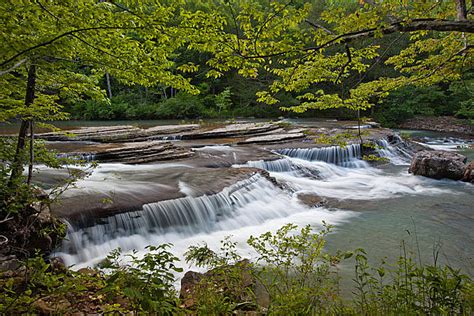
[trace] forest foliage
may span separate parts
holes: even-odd
[[[464,75],[472,72],[472,24],[469,5],[462,1],[343,1],[329,0],[297,1],[269,1],[257,0],[235,1],[96,1],[82,0],[69,3],[62,1],[4,1],[1,6],[3,16],[0,67],[2,120],[24,117],[39,121],[65,119],[68,111],[77,119],[122,119],[169,118],[175,116],[181,118],[249,116],[278,116],[289,110],[301,113],[313,110],[345,108],[363,111],[379,104],[392,92],[410,97],[414,90],[422,90],[427,98],[436,98],[438,89],[450,97],[449,83],[453,81],[465,86],[463,105],[453,99],[451,109],[443,113],[471,117],[472,111],[471,96],[468,87],[473,81]],[[34,103],[24,107],[25,84],[30,64],[35,66],[36,85]],[[229,90],[231,104],[223,109],[218,104],[218,95]],[[467,5],[462,12],[458,9],[457,2]],[[404,102],[400,107],[407,107],[416,112],[412,105]],[[395,98],[384,104],[391,104],[405,98]],[[345,115],[346,111],[330,112]],[[390,115],[383,119],[393,122]]]

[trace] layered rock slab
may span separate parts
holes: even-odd
[[[89,179],[81,180],[75,188],[70,188],[62,195],[62,199],[51,206],[53,214],[73,222],[93,222],[100,218],[116,214],[140,209],[145,204],[191,196],[198,196],[215,194],[240,181],[248,179],[258,173],[272,181],[266,171],[254,168],[193,168],[189,166],[176,164],[148,165],[138,168],[132,167],[127,169],[114,171],[113,163],[107,169],[99,170]]]
[[[159,138],[163,138],[172,134],[189,132],[200,127],[198,124],[188,124],[186,125],[161,125],[144,129],[132,125],[117,126],[85,127],[72,130],[57,132],[38,134],[36,137],[50,141],[80,141],[109,142],[141,141]]]

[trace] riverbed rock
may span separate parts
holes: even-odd
[[[201,126],[198,124],[184,124],[182,125],[162,125],[148,128],[144,130],[144,134],[148,135],[146,136],[161,135],[174,134],[191,131],[197,129]]]
[[[297,196],[298,200],[304,204],[310,207],[320,207],[326,204],[327,200],[313,193],[298,193]]]
[[[120,163],[135,164],[147,163],[156,161],[175,160],[191,157],[194,153],[192,151],[181,147],[175,147],[172,143],[159,141],[145,141],[143,142],[139,142],[123,143],[116,147],[110,147],[104,144],[104,146],[95,146],[92,151],[87,153],[83,152],[72,152],[65,155],[68,157],[76,157],[82,160],[90,160],[109,163],[114,162]]]
[[[90,127],[85,127],[77,129],[56,132],[36,134],[36,137],[50,141],[93,141],[102,142],[126,139],[128,139],[140,136],[141,129],[137,127],[128,125],[124,125],[122,126],[112,126]]]
[[[240,136],[245,135],[258,134],[267,132],[278,129],[279,127],[278,125],[269,123],[239,123],[237,124],[232,124],[222,127],[209,130],[199,131],[187,134],[182,136],[183,139],[191,139],[214,138],[220,138]]]
[[[144,141],[149,140],[170,138],[170,134],[186,133],[199,128],[198,124],[184,124],[182,125],[161,125],[144,129],[134,126],[129,125],[117,126],[84,127],[78,129],[47,133],[38,134],[36,137],[50,141],[88,141],[105,143],[110,142]]]
[[[442,132],[453,133],[467,135],[474,135],[474,127],[466,120],[460,119],[450,116],[428,117],[422,116],[418,116],[407,120],[400,125],[400,128],[406,129],[423,130],[428,130]]]
[[[464,172],[462,180],[466,182],[469,182],[474,184],[474,161],[471,161],[466,167]]]
[[[466,166],[465,165],[467,158],[460,154],[444,151],[422,151],[415,154],[411,163],[409,170],[409,172],[415,175],[420,175],[436,179],[441,179],[445,178],[455,180],[460,180],[463,178]]]
[[[188,271],[181,280],[180,298],[184,307],[192,310],[196,309],[200,293],[207,290],[223,293],[236,305],[238,310],[253,311],[260,309],[253,303],[255,300],[260,307],[268,307],[269,301],[269,296],[259,281],[251,275],[250,271],[251,267],[249,261],[245,259],[234,264],[213,269],[203,273]]]
[[[248,138],[243,141],[239,142],[241,144],[262,143],[272,143],[281,142],[303,138],[305,137],[305,134],[301,133],[286,133],[284,134],[274,134],[259,136],[252,137]]]
[[[102,162],[117,162],[133,164],[148,163],[148,162],[168,160],[176,160],[192,156],[193,152],[185,149],[181,147],[177,147],[170,143],[155,141],[149,142],[126,143],[123,147],[105,150],[94,154],[94,160]]]

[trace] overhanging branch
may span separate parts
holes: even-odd
[[[240,56],[246,59],[250,59],[274,57],[281,56],[290,53],[295,53],[301,51],[311,51],[323,49],[337,44],[346,43],[363,38],[373,37],[379,33],[383,35],[386,35],[398,32],[405,33],[420,31],[458,32],[474,33],[474,21],[470,20],[461,21],[457,21],[433,19],[415,19],[409,22],[399,22],[393,23],[386,27],[365,29],[360,31],[352,32],[339,35],[318,46],[309,47],[298,50],[285,51],[263,55],[244,55],[240,54]]]
[[[55,42],[64,37],[78,33],[87,31],[96,30],[124,30],[142,28],[140,27],[126,27],[104,26],[99,26],[97,27],[93,27],[77,29],[66,32],[59,35],[49,40],[30,47],[23,50],[19,52],[13,56],[4,61],[0,63],[0,67],[2,67],[18,58],[19,57],[29,52],[39,48],[47,46]]]

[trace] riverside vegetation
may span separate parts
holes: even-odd
[[[287,1],[121,1],[14,1],[1,2],[0,81],[0,122],[20,121],[19,137],[2,139],[0,154],[0,256],[14,256],[15,267],[1,274],[0,312],[7,314],[35,312],[57,313],[75,310],[97,312],[156,311],[164,314],[185,313],[172,286],[176,259],[167,246],[152,246],[142,259],[132,255],[129,263],[117,264],[119,252],[112,253],[102,270],[90,270],[77,273],[48,261],[49,254],[64,236],[65,226],[47,212],[48,204],[81,174],[75,174],[49,196],[32,184],[33,166],[38,163],[57,168],[63,167],[35,137],[35,127],[51,127],[47,122],[71,117],[65,110],[80,118],[194,117],[201,116],[276,115],[288,110],[300,114],[318,110],[332,111],[340,116],[357,114],[382,106],[381,119],[388,125],[397,121],[397,111],[408,117],[417,114],[453,114],[472,119],[472,97],[459,91],[472,84],[472,9],[464,0],[442,1]],[[362,250],[355,251],[357,290],[352,303],[340,299],[334,273],[341,259],[351,254],[326,255],[322,250],[327,230],[315,235],[306,227],[297,235],[288,235],[293,226],[285,226],[275,234],[267,233],[248,241],[258,254],[256,262],[249,264],[250,275],[263,285],[270,298],[268,304],[262,307],[249,292],[244,303],[238,300],[242,288],[232,287],[230,292],[217,290],[214,280],[197,286],[195,311],[206,313],[226,313],[247,308],[278,314],[290,312],[309,313],[471,313],[472,306],[472,281],[458,271],[445,267],[417,265],[405,254],[391,273],[381,268],[371,271]],[[231,242],[224,242],[227,255],[219,256],[204,247],[191,248],[186,257],[200,264],[207,264],[217,271],[239,266]],[[414,92],[432,101],[438,98],[455,102],[432,108],[397,102],[397,98]],[[232,272],[226,275],[236,279],[228,284],[239,284],[239,276]],[[145,102],[137,101],[137,95],[144,96]]]
[[[331,254],[324,252],[325,238],[332,228],[326,225],[317,233],[307,226],[300,229],[289,223],[274,233],[268,232],[249,239],[248,243],[257,254],[253,261],[243,260],[236,252],[236,244],[229,238],[222,241],[220,249],[215,251],[204,245],[191,246],[185,255],[187,260],[212,270],[194,284],[192,292],[182,293],[180,301],[173,284],[175,272],[183,272],[176,264],[178,259],[170,250],[170,245],[149,246],[143,258],[138,258],[134,253],[126,255],[124,260],[119,249],[111,253],[98,269],[83,269],[76,272],[67,269],[56,262],[47,262],[39,256],[28,259],[20,269],[1,277],[0,312],[7,314],[39,312],[70,313],[78,312],[107,313],[152,312],[165,315],[196,313],[202,315],[217,315],[254,311],[271,314],[344,314],[348,315],[365,314],[453,314],[470,315],[473,310],[473,280],[457,270],[437,265],[435,257],[432,265],[424,265],[415,261],[402,241],[400,260],[393,265],[382,262],[380,266],[370,267],[364,249],[357,249],[353,252]],[[350,300],[340,295],[338,265],[352,257],[354,264],[354,291]],[[190,298],[192,303],[184,304]]]

